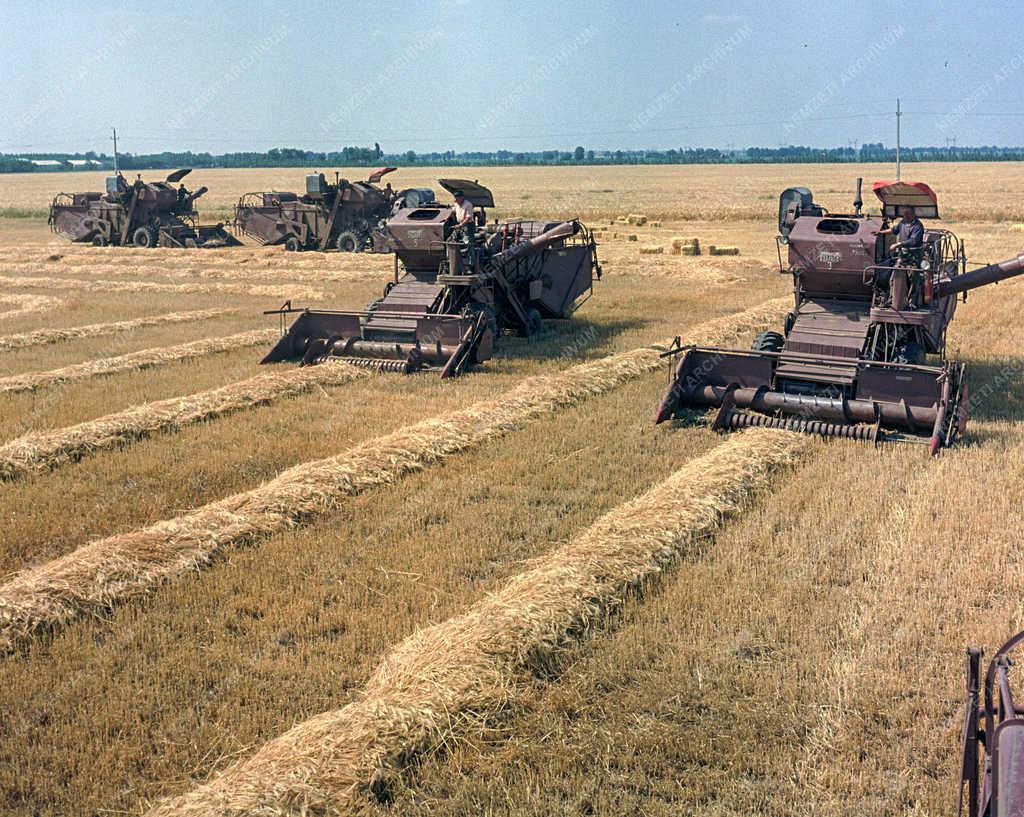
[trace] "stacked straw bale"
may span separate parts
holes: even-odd
[[[671,243],[671,254],[676,255],[700,256],[701,252],[699,240],[697,237],[674,237]]]
[[[574,540],[534,561],[529,569],[461,615],[413,634],[389,653],[370,678],[360,700],[301,723],[194,791],[164,802],[149,812],[149,817],[193,817],[218,815],[354,813],[375,797],[382,800],[397,777],[418,755],[449,744],[503,712],[524,687],[558,669],[563,651],[589,636],[629,593],[651,583],[746,504],[752,493],[767,486],[771,474],[797,457],[812,444],[808,438],[774,431],[757,430],[740,433],[705,455],[691,461],[653,489],[609,512]]]
[[[727,256],[728,255],[740,255],[740,251],[738,247],[734,246],[718,245],[709,245],[708,249],[709,255]]]

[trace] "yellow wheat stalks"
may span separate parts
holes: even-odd
[[[560,373],[529,378],[501,396],[371,439],[335,456],[294,466],[262,486],[234,495],[142,529],[97,540],[52,561],[21,572],[0,587],[0,653],[36,631],[51,628],[87,612],[101,612],[124,598],[148,592],[159,583],[206,565],[220,551],[229,546],[250,542],[335,509],[345,498],[388,483],[554,411],[571,406],[663,366],[658,347],[644,347],[575,366]],[[719,343],[763,325],[769,317],[778,317],[791,301],[780,298],[741,313],[718,318],[698,327],[687,337],[694,342]]]
[[[158,292],[182,294],[226,294],[314,300],[320,300],[326,297],[323,291],[302,286],[236,283],[171,283],[131,280],[126,281],[92,280],[38,276],[6,276],[0,276],[0,284],[16,287],[69,290],[124,292]]]
[[[131,331],[136,329],[160,325],[204,320],[229,314],[235,311],[231,309],[206,309],[162,314],[122,321],[86,325],[75,327],[36,330],[7,336],[0,336],[0,350],[10,350],[55,343],[75,339],[102,336]]]
[[[319,366],[274,371],[222,387],[185,396],[144,404],[65,428],[29,433],[0,445],[0,478],[13,479],[32,471],[43,471],[81,458],[95,451],[113,448],[156,433],[176,430],[188,425],[304,393],[318,387],[341,385],[366,374],[366,370],[338,361],[330,361]]]
[[[203,339],[173,346],[147,349],[119,356],[88,361],[51,370],[14,375],[0,378],[0,394],[8,394],[34,390],[41,387],[125,371],[142,369],[173,362],[205,356],[243,347],[268,343],[279,337],[279,331],[272,329],[264,329],[245,332],[227,336]]]
[[[63,299],[49,296],[21,294],[0,294],[0,304],[10,304],[15,308],[0,311],[0,319],[6,319],[43,311],[54,308],[63,303]]]
[[[649,582],[718,528],[724,518],[739,511],[752,492],[766,485],[773,470],[790,462],[811,444],[809,438],[758,429],[737,435],[705,455],[690,461],[653,489],[609,512],[574,540],[534,561],[531,567],[461,615],[413,634],[389,653],[373,673],[359,701],[301,723],[191,793],[165,802],[149,812],[150,817],[187,817],[262,814],[289,815],[354,813],[374,795],[380,797],[417,754],[449,744],[480,722],[501,713],[520,690],[536,679],[536,670],[557,667],[559,653],[588,635],[630,592]]]
[[[329,266],[321,259],[318,266],[311,264],[297,264],[291,260],[292,254],[285,254],[282,249],[280,258],[262,263],[176,263],[172,266],[167,263],[132,264],[94,263],[87,266],[70,265],[69,273],[78,276],[100,277],[105,276],[130,276],[145,275],[176,279],[205,279],[235,281],[249,281],[267,279],[277,282],[284,280],[313,283],[361,281],[370,278],[380,278],[388,273],[382,264],[368,261],[365,256],[356,255],[357,262],[339,265],[333,262]],[[54,265],[39,262],[27,264],[0,264],[0,273],[4,276],[20,273],[45,275],[54,271]]]

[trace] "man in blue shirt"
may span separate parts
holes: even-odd
[[[923,245],[924,233],[924,226],[916,216],[916,212],[914,206],[903,206],[901,210],[902,221],[890,228],[877,231],[875,235],[884,235],[891,234],[896,237],[896,241],[890,249],[891,254],[901,249],[917,249]]]

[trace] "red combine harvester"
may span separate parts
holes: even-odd
[[[490,358],[496,341],[507,329],[525,337],[537,334],[544,318],[569,318],[591,294],[594,277],[601,277],[595,243],[589,230],[578,221],[520,221],[486,224],[485,209],[494,206],[490,190],[473,181],[442,178],[438,183],[450,192],[460,191],[473,206],[475,218],[458,228],[453,206],[432,201],[404,202],[382,228],[382,237],[395,256],[394,279],[386,285],[383,296],[361,312],[295,309],[289,304],[265,314],[301,314],[261,363],[298,360],[305,366],[334,356],[368,368],[408,373],[424,369],[438,369],[444,378],[458,375]]]
[[[224,229],[224,224],[198,225],[194,202],[209,190],[204,186],[193,192],[183,186],[173,187],[192,171],[187,168],[170,173],[165,181],[145,182],[139,177],[130,185],[120,173],[106,178],[106,192],[60,193],[52,201],[48,219],[52,230],[75,242],[89,242],[96,246],[116,245],[141,247],[208,248],[241,245],[239,241]]]
[[[306,175],[306,193],[301,195],[292,192],[270,191],[243,194],[236,206],[234,224],[236,229],[256,239],[263,245],[282,245],[289,251],[311,250],[357,252],[374,247],[374,232],[380,221],[389,215],[396,197],[389,189],[382,189],[378,185],[383,176],[394,171],[394,166],[376,169],[365,181],[351,182],[336,175],[335,183],[328,182],[322,172]],[[400,196],[410,191],[401,191]]]
[[[947,230],[927,228],[920,246],[903,246],[891,235],[878,235],[905,206],[915,207],[918,217],[938,219],[937,195],[924,183],[895,181],[877,182],[872,187],[883,207],[878,217],[863,214],[859,178],[853,214],[832,214],[814,202],[808,188],[789,188],[780,195],[778,236],[780,271],[793,274],[795,309],[788,315],[783,332],[761,332],[750,351],[676,345],[664,355],[680,358],[656,416],[656,424],[679,416],[688,408],[718,407],[714,428],[729,429],[758,426],[878,442],[887,439],[928,439],[932,453],[952,443],[965,432],[969,409],[964,364],[946,358],[946,331],[960,295],[972,289],[1024,273],[1024,255],[968,272],[963,242]],[[788,267],[783,267],[782,247],[788,252]]]
[[[1005,643],[997,652],[989,664],[983,682],[981,673],[983,652],[980,648],[968,648],[966,663],[966,699],[964,724],[962,734],[962,762],[959,786],[959,815],[964,813],[964,796],[966,787],[968,817],[989,817],[1024,814],[1024,717],[1024,709],[1013,697],[1010,681],[1012,662],[1010,654],[1024,639],[1023,631]]]

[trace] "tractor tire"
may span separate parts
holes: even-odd
[[[363,242],[359,234],[351,230],[347,230],[338,234],[335,242],[335,246],[338,251],[345,252],[357,252],[361,250]]]
[[[752,345],[752,350],[759,352],[779,352],[782,350],[785,340],[781,333],[773,331],[766,331],[760,333],[756,336]]]
[[[539,311],[534,308],[528,308],[526,311],[526,322],[521,331],[521,335],[528,338],[533,337],[540,333],[542,325],[542,319]]]
[[[145,227],[140,227],[135,230],[132,236],[132,240],[133,246],[140,248],[152,248],[156,246],[157,242],[157,238],[155,233],[151,228]]]
[[[288,252],[298,252],[303,249],[301,244],[297,238],[293,236],[289,236],[284,243],[284,249]]]
[[[93,246],[99,247],[103,247],[107,245],[107,241],[104,235],[98,234],[93,237],[91,242]]]

